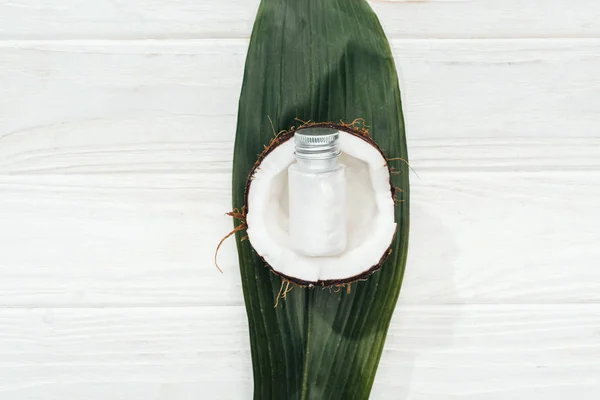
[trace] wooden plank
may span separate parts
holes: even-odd
[[[0,397],[16,400],[40,398],[47,400],[66,398],[135,400],[160,399],[195,399],[202,393],[210,393],[210,398],[220,399],[249,398],[252,388],[251,366],[244,307],[217,307],[209,308],[60,309],[0,310],[0,376]]]
[[[32,0],[0,0],[0,39],[131,39],[236,38],[248,38],[260,0],[231,0],[226,2],[206,0],[182,0],[167,2],[152,0],[117,0],[113,1],[91,0],[84,2],[73,0],[47,0],[43,2]],[[595,0],[577,0],[566,2],[559,0],[545,0],[542,5],[536,0],[447,0],[425,1],[403,0],[375,0],[370,3],[378,14],[389,36],[395,38],[485,38],[600,37],[600,8]]]
[[[427,307],[398,307],[388,338],[377,376],[373,394],[373,399],[402,399],[437,400],[450,399],[473,400],[492,400],[544,398],[560,400],[573,396],[578,399],[593,400],[600,394],[600,364],[598,356],[600,341],[597,330],[599,314],[598,305],[500,306]]]
[[[236,116],[247,42],[243,40],[203,40],[199,41],[119,42],[0,42],[0,80],[4,93],[0,101],[0,136],[37,127],[88,121],[134,120],[161,117],[203,117],[201,137],[212,134],[224,138],[233,138],[232,119],[222,129],[212,117]],[[597,73],[600,68],[600,40],[445,40],[395,40],[393,47],[399,69],[409,137],[419,138],[476,137],[562,137],[566,135],[597,137],[597,128],[600,124],[600,80]],[[129,131],[137,128],[129,124]]]
[[[242,304],[234,242],[226,242],[218,258],[226,274],[218,274],[213,264],[214,249],[219,239],[231,229],[231,220],[223,215],[230,207],[231,142],[198,142],[190,131],[187,142],[173,141],[157,128],[135,138],[117,123],[96,131],[85,124],[27,132],[17,143],[5,139],[2,149],[10,164],[0,166],[0,238],[2,256],[0,260],[0,306],[82,305],[107,306]],[[413,165],[420,177],[412,176],[412,231],[410,255],[402,301],[413,304],[524,302],[535,303],[600,301],[597,238],[600,234],[596,216],[600,215],[600,163],[598,140],[587,139],[537,140],[512,140],[497,138],[480,140],[411,140]],[[90,144],[82,146],[73,137],[87,133]],[[129,144],[118,144],[127,137]]]
[[[208,392],[217,399],[250,399],[252,388],[245,314],[243,307],[203,307],[199,308],[63,309],[0,310],[0,395],[15,400],[38,398],[50,400],[72,397],[99,400],[191,399]],[[401,306],[394,317],[374,387],[373,399],[475,399],[479,400],[524,399],[541,396],[550,400],[561,400],[567,397],[587,400],[596,399],[600,394],[600,337],[596,329],[600,324],[600,309],[598,305],[492,306]]]
[[[223,214],[230,209],[230,173],[236,109],[246,41],[88,43],[18,42],[0,44],[0,82],[4,90],[0,107],[0,307],[124,306],[242,304],[233,242],[226,243],[219,260],[227,273],[218,275],[211,259],[217,242],[232,226]],[[600,174],[597,127],[600,123],[597,70],[600,66],[600,41],[400,41],[394,42],[402,74],[411,158],[419,177],[413,176],[413,214],[410,258],[402,301],[409,304],[599,302],[598,240]]]

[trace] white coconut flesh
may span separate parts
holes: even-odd
[[[338,161],[346,166],[347,198],[346,212],[347,230],[347,247],[340,255],[326,257],[311,257],[300,254],[292,249],[289,234],[288,177],[288,167],[295,162],[294,149],[294,139],[288,140],[274,149],[264,158],[254,174],[249,186],[247,200],[248,212],[246,218],[248,237],[254,249],[274,271],[291,278],[315,284],[321,281],[347,281],[354,277],[358,277],[378,265],[390,246],[396,230],[394,214],[394,201],[390,184],[390,176],[386,160],[378,150],[366,141],[347,132],[339,131],[339,138],[341,154]]]

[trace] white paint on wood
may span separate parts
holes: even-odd
[[[0,304],[7,306],[157,306],[196,306],[208,304],[242,304],[233,240],[226,243],[218,259],[226,274],[220,276],[213,265],[213,251],[218,240],[231,229],[231,220],[223,215],[229,209],[232,142],[201,142],[194,119],[187,120],[191,129],[165,136],[167,121],[151,119],[121,126],[119,122],[94,127],[95,122],[48,128],[4,138],[2,158],[11,162],[0,167],[0,242],[4,243],[0,265]],[[597,267],[600,249],[595,245],[600,229],[592,215],[599,214],[598,140],[578,139],[490,139],[450,139],[412,140],[410,144],[416,175],[412,175],[412,229],[410,257],[402,301],[409,304],[598,302],[600,274]],[[144,136],[128,135],[127,126],[148,127]],[[44,145],[44,136],[53,140]],[[130,143],[117,144],[127,137]],[[514,155],[504,153],[514,147]],[[78,138],[85,131],[87,139]],[[76,141],[87,140],[88,146]]]
[[[236,115],[247,44],[247,40],[202,40],[198,41],[153,41],[141,43],[134,41],[69,42],[17,41],[0,42],[0,77],[4,95],[0,99],[0,136],[42,126],[97,120],[132,119],[164,117],[195,116],[207,122],[198,126],[197,138],[215,137],[230,141],[234,134],[233,118],[221,130],[214,118]],[[600,75],[600,40],[397,40],[392,42],[400,72],[409,138],[548,137],[597,137],[600,124]],[[128,125],[129,132],[137,127]]]
[[[125,400],[170,399],[196,399],[200,395],[213,399],[251,399],[252,378],[244,308],[236,307],[31,309],[0,309],[0,375],[0,394],[2,398],[55,400],[72,399],[103,400],[107,398]],[[578,399],[593,400],[600,394],[600,305],[450,306],[403,306],[398,308],[390,330],[373,394],[374,399],[465,399],[488,400],[540,398],[559,400],[574,394]]]
[[[226,274],[220,275],[211,263],[215,244],[229,229],[231,162],[237,104],[248,39],[258,0],[209,1],[205,0],[64,1],[0,0],[0,343],[0,399],[43,400],[251,399],[252,383],[249,344],[234,243],[226,242],[218,259]],[[600,8],[594,0],[378,1],[371,2],[390,37],[400,74],[412,165],[419,176],[412,174],[411,245],[404,286],[371,397],[377,400],[413,400],[596,399],[600,397],[600,246],[600,131]]]
[[[138,39],[245,38],[249,36],[260,0],[182,0],[172,1],[150,0],[88,0],[84,2],[76,0],[0,0],[0,39]],[[595,0],[485,0],[372,0],[371,5],[379,17],[387,33],[392,37],[415,38],[489,38],[600,37],[600,9]]]

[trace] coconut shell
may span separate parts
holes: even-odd
[[[264,149],[257,159],[247,178],[244,193],[244,214],[250,211],[248,196],[249,191],[254,175],[259,168],[263,160],[273,151],[278,147],[288,141],[293,139],[295,133],[304,129],[311,128],[329,128],[346,132],[361,139],[378,150],[384,159],[387,160],[383,151],[370,136],[368,128],[364,124],[364,120],[360,119],[350,124],[325,122],[306,122],[297,128],[293,127],[286,131],[282,131],[275,135]],[[315,286],[328,287],[332,287],[341,286],[363,280],[381,268],[385,261],[392,252],[392,243],[382,255],[378,263],[367,267],[363,273],[343,279],[335,280],[321,280],[316,282],[306,281],[281,273],[276,270],[262,257],[257,252],[257,256],[263,260],[264,265],[270,269],[273,273],[298,286],[311,288]],[[392,184],[393,169],[390,165],[390,163],[386,161],[386,165],[390,174],[390,196],[395,199],[398,189]]]

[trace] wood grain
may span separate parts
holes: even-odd
[[[0,39],[187,39],[210,38],[245,38],[249,36],[258,5],[260,0],[234,0],[224,1],[202,0],[180,0],[167,2],[156,0],[116,0],[112,1],[90,0],[83,2],[76,0],[46,0],[42,2],[34,0],[0,0]],[[600,11],[595,0],[574,0],[567,3],[561,0],[546,0],[542,2],[534,0],[375,0],[370,3],[378,14],[389,36],[395,38],[554,38],[600,37]]]
[[[183,116],[199,118],[197,138],[216,137],[232,141],[247,40],[201,40],[197,41],[105,42],[61,42],[35,41],[0,42],[0,80],[4,95],[0,100],[0,136],[44,126],[54,127],[94,120],[100,123],[123,119],[130,121]],[[409,138],[554,137],[598,137],[600,101],[597,94],[600,90],[600,40],[394,40],[392,44],[400,74]],[[136,126],[129,124],[128,135],[144,135]],[[176,130],[185,129],[179,123],[168,134],[177,135]],[[128,140],[120,134],[109,137]],[[223,116],[232,118],[223,123]]]
[[[231,158],[237,107],[247,42],[259,0],[100,1],[52,0],[0,0],[0,353],[0,398],[14,400],[124,400],[251,399],[252,383],[247,328],[233,242],[226,242],[219,256],[223,276],[213,266],[213,247],[232,226],[224,214],[230,207]],[[400,75],[413,173],[411,245],[404,286],[371,398],[377,400],[564,400],[597,400],[600,396],[600,224],[600,97],[600,8],[595,0],[470,0],[380,0],[371,2],[391,39]]]
[[[234,243],[226,243],[218,259],[226,273],[220,276],[213,265],[213,249],[232,226],[224,214],[230,207],[231,160],[235,115],[246,41],[212,41],[93,43],[32,42],[4,43],[0,48],[0,78],[6,94],[0,101],[0,307],[96,307],[242,305]],[[599,81],[594,73],[600,66],[600,41],[426,41],[396,40],[394,45],[403,77],[409,141],[413,168],[412,241],[402,303],[423,304],[599,302],[600,274],[597,268],[599,227],[590,216],[599,215],[600,149],[597,128],[600,123]],[[563,81],[549,81],[554,74]]]
[[[139,400],[172,398],[183,399],[197,398],[199,393],[210,394],[209,399],[251,399],[251,376],[244,307],[159,308],[91,309],[62,309],[0,310],[0,394],[4,398],[57,400],[67,398],[104,399],[108,396],[115,399]],[[600,309],[598,305],[498,306],[400,306],[393,321],[373,393],[374,399],[455,399],[498,400],[508,398],[524,399],[540,396],[550,400],[562,400],[567,395],[579,399],[595,399],[600,393]]]
[[[242,304],[233,242],[226,243],[218,259],[226,273],[220,276],[213,265],[213,251],[218,240],[231,229],[231,221],[223,215],[229,208],[231,143],[215,142],[181,144],[149,135],[136,144],[101,146],[47,148],[40,156],[30,155],[20,147],[2,146],[14,153],[12,169],[0,175],[0,240],[3,244],[1,265],[0,302],[3,306],[60,306],[71,304],[100,306]],[[402,301],[410,304],[497,303],[598,302],[600,275],[596,265],[600,254],[596,242],[600,229],[591,216],[600,212],[596,199],[600,196],[597,141],[582,140],[544,141],[485,139],[451,143],[438,140],[412,140],[413,167],[420,176],[413,176],[413,217],[411,249]],[[566,147],[569,157],[553,164]],[[518,148],[518,155],[503,154],[503,149]],[[32,169],[31,163],[42,163],[46,166]],[[115,126],[107,131],[122,132]]]

